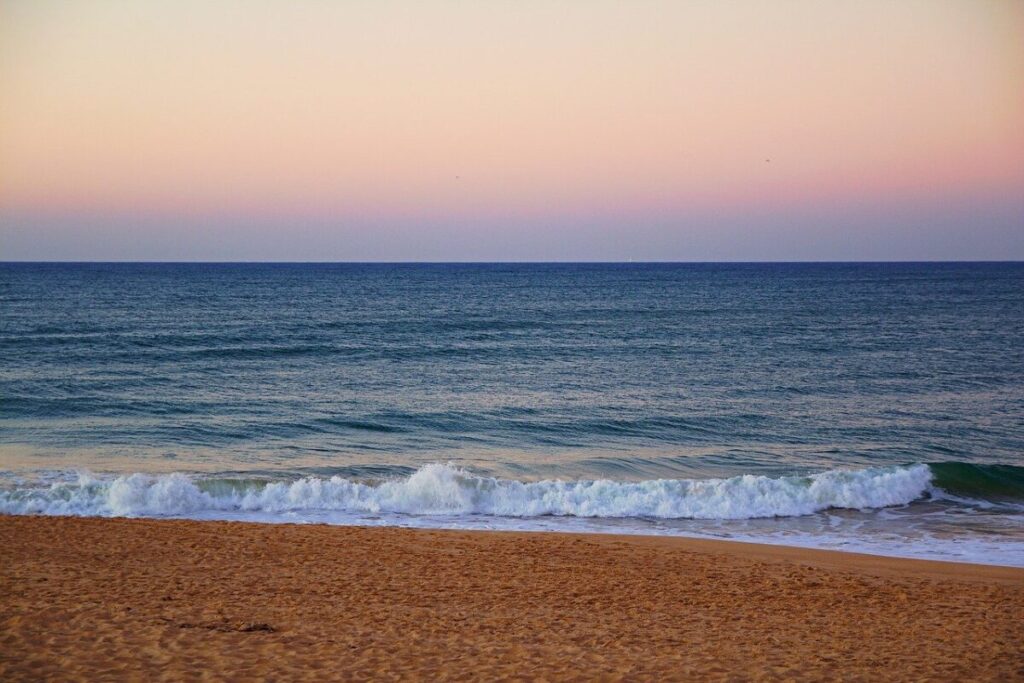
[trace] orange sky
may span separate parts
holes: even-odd
[[[1024,3],[1014,0],[870,0],[853,3],[806,1],[583,2],[295,1],[207,2],[0,0],[0,242],[24,247],[29,224],[53,245],[77,230],[73,216],[134,216],[149,219],[315,220],[324,234],[392,221],[427,231],[444,220],[483,221],[497,231],[551,225],[573,231],[565,216],[667,217],[664,230],[680,230],[688,217],[726,211],[802,211],[833,203],[908,203],[922,206],[927,221],[939,199],[967,206],[1011,202],[1011,213],[1024,191]],[[254,240],[275,228],[272,220],[251,229]]]

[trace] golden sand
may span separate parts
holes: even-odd
[[[614,680],[693,679],[1024,680],[1024,570],[885,558],[759,545],[657,537],[471,532],[205,522],[0,516],[0,680],[367,679],[591,679]]]

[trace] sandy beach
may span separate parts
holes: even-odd
[[[446,678],[455,679],[767,679],[1008,680],[1024,678],[1024,570],[897,559],[779,547],[673,538],[443,531],[208,522],[2,516],[0,522],[0,678],[5,680],[360,679]]]

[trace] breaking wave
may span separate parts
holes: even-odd
[[[0,491],[0,513],[136,517],[187,516],[230,511],[269,514],[324,511],[363,514],[458,515],[486,515],[510,517],[566,516],[589,518],[740,519],[801,516],[833,508],[867,509],[906,505],[931,493],[934,471],[925,464],[856,470],[832,470],[812,475],[774,477],[745,475],[722,479],[661,479],[635,482],[603,480],[525,482],[478,476],[448,464],[429,464],[405,477],[367,483],[338,476],[327,478],[310,477],[289,481],[244,481],[192,477],[182,474],[160,475],[135,474],[105,479],[86,474],[46,486],[18,486]]]

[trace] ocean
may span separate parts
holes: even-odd
[[[675,534],[917,557],[1024,566],[1024,263],[795,264],[56,264],[0,263],[0,513],[157,517],[453,528]]]

